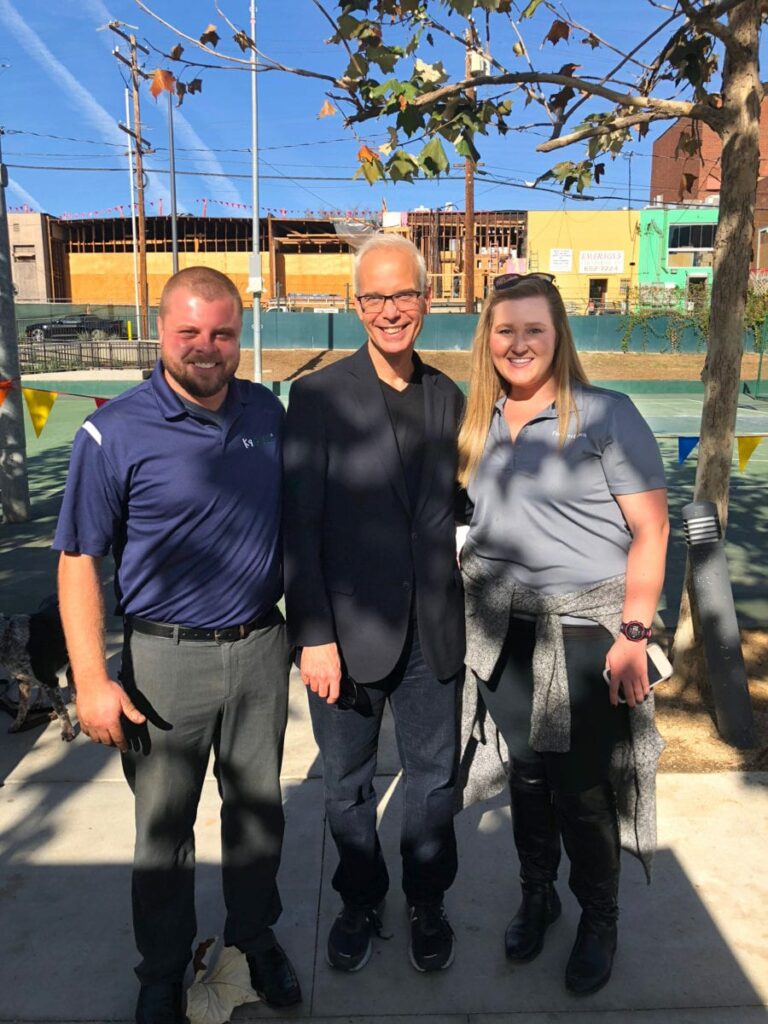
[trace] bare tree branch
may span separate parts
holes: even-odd
[[[326,10],[319,0],[312,0],[312,2],[329,22],[333,28],[335,33],[338,34],[338,26],[331,15]],[[352,50],[348,42],[345,38],[341,37],[344,47],[351,59],[353,55]]]
[[[650,42],[662,31],[674,21],[676,20],[679,15],[673,14],[662,23],[635,46],[626,57],[630,58]],[[603,77],[600,84],[613,80],[618,72],[620,71],[627,61],[623,59]],[[588,97],[581,96],[565,114],[566,119],[570,118],[577,109],[585,102]],[[648,70],[653,70],[653,66],[650,66]]]
[[[688,0],[678,0],[679,6],[692,24],[705,27],[706,31],[722,41],[727,46],[734,44],[734,38],[727,26],[720,23],[715,16],[707,12],[707,7],[715,5],[709,5],[703,8],[697,8]]]
[[[180,38],[185,40],[210,56],[222,62],[220,66],[228,64],[248,69],[252,68],[251,60],[220,53],[202,43],[197,39],[184,32],[161,17],[141,0],[134,0],[137,6],[149,16]],[[262,70],[274,70],[293,74],[331,83],[333,86],[343,89],[345,84],[332,76],[299,68],[292,68],[256,51],[265,64]]]
[[[580,128],[568,134],[547,141],[536,147],[538,152],[550,152],[586,139],[607,136],[619,131],[636,125],[652,123],[659,120],[669,120],[671,115],[668,111],[651,110],[617,117],[613,117],[608,125],[600,124]],[[710,116],[713,112],[713,108],[705,104],[680,104],[681,108],[686,105],[689,109],[685,112],[681,112],[674,116],[705,120],[702,115],[706,113],[708,122],[711,123]],[[715,114],[720,113],[715,110]]]
[[[589,80],[559,73],[522,72],[502,75],[482,75],[448,84],[415,97],[408,105],[415,109],[421,109],[460,94],[468,89],[484,86],[552,84],[571,88],[604,99],[617,106],[639,110],[650,109],[663,113],[670,118],[686,116],[712,120],[716,110],[708,104],[670,100],[619,92]],[[381,115],[381,108],[364,111],[354,117],[354,121],[367,120]]]

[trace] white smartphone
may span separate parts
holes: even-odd
[[[649,643],[646,649],[648,664],[648,676],[650,689],[654,688],[657,684],[670,678],[675,670],[659,645],[655,643]],[[603,675],[606,683],[610,683],[610,670],[605,668]],[[625,697],[619,692],[618,697],[619,703],[626,703]]]

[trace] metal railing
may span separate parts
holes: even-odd
[[[25,340],[18,343],[18,351],[21,373],[49,372],[93,369],[148,369],[155,365],[158,354],[158,343],[150,341],[139,342],[124,340],[113,340],[97,341],[91,340],[34,342]]]

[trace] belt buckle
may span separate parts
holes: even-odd
[[[247,636],[247,627],[242,624],[235,627],[226,627],[222,629],[218,628],[214,629],[214,639],[216,643],[220,645],[227,642],[231,642],[234,639],[242,639]],[[232,638],[231,635],[236,632],[238,634],[236,638]]]

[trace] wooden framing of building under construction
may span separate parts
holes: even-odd
[[[463,212],[435,209],[409,212],[400,227],[388,227],[388,231],[398,231],[414,242],[424,257],[433,293],[433,302],[458,309],[462,308],[464,300],[464,243],[465,221]],[[501,210],[497,211],[474,211],[475,257],[474,280],[476,297],[479,301],[487,295],[493,278],[508,269],[510,260],[515,261],[525,255],[527,215],[524,211]]]

